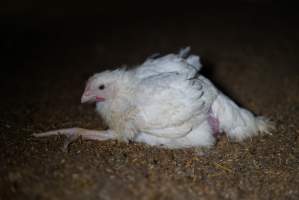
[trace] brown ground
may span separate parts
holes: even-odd
[[[64,21],[54,19],[41,23],[30,18],[16,18],[17,27],[8,23],[2,39],[6,48],[3,53],[1,78],[0,133],[0,199],[6,200],[11,199],[299,199],[299,74],[298,66],[299,40],[298,22],[290,12],[280,13],[279,9],[268,10],[262,7],[247,7],[227,12],[216,10],[201,10],[197,13],[190,13],[182,18],[164,17],[155,17],[143,19],[129,18],[111,18],[108,25],[106,18],[82,17],[65,18]],[[132,65],[142,62],[145,57],[155,52],[167,53],[176,51],[185,45],[191,45],[194,53],[200,54],[205,64],[204,73],[227,93],[242,105],[258,114],[269,116],[277,123],[277,130],[271,135],[259,136],[240,143],[229,142],[225,136],[221,137],[217,145],[201,157],[194,149],[174,150],[167,150],[134,143],[127,144],[115,142],[77,141],[71,145],[67,154],[61,151],[63,138],[57,137],[38,139],[30,137],[31,133],[66,127],[103,128],[101,121],[94,111],[93,106],[80,105],[80,96],[84,88],[85,80],[92,74],[100,71],[105,67],[119,66],[124,63]]]

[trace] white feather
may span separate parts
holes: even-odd
[[[256,117],[249,111],[238,106],[226,96],[217,90],[213,84],[206,78],[198,74],[201,67],[199,60],[199,56],[194,55],[188,56],[190,47],[181,50],[178,55],[171,54],[158,58],[148,58],[145,62],[135,69],[119,71],[122,75],[113,81],[118,91],[112,100],[104,103],[98,103],[97,110],[105,120],[111,129],[115,131],[123,140],[134,140],[152,145],[161,145],[170,148],[178,148],[194,146],[210,146],[214,144],[215,140],[213,134],[213,129],[208,120],[210,116],[214,117],[219,123],[219,131],[224,132],[230,137],[239,141],[257,134],[260,132],[269,132],[270,126],[266,118]],[[114,72],[111,72],[109,76],[113,77]]]
[[[195,55],[188,55],[190,48],[188,47],[183,49],[178,53],[180,54],[169,54],[165,56],[158,58],[149,57],[145,62],[136,68],[135,72],[137,77],[141,79],[146,78],[150,76],[154,76],[158,75],[162,73],[172,72],[181,74],[182,75],[187,78],[190,78],[194,76],[201,68],[200,57]]]
[[[63,131],[67,135],[82,135],[83,138],[100,140],[117,139],[124,141],[132,140],[149,144],[150,145],[161,146],[169,148],[182,148],[200,146],[211,147],[215,142],[214,132],[225,132],[228,137],[235,139],[239,141],[262,132],[268,133],[274,126],[267,118],[254,116],[250,111],[240,107],[229,98],[222,93],[207,79],[198,73],[201,68],[199,56],[193,55],[189,55],[190,47],[182,49],[178,54],[171,54],[158,58],[154,56],[150,57],[142,64],[134,69],[129,70],[121,69],[99,73],[91,77],[87,83],[86,90],[82,97],[82,103],[93,98],[91,91],[106,101],[97,102],[96,109],[110,128],[108,131],[96,131],[79,128],[63,129],[34,135],[37,136],[43,136],[56,135]],[[99,86],[105,86],[105,89],[99,90]]]

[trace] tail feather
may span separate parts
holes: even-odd
[[[271,121],[267,118],[263,116],[258,116],[257,118],[256,116],[256,121],[258,132],[261,133],[272,134],[272,131],[276,130],[275,129],[275,123],[272,121]]]
[[[226,96],[220,93],[215,101],[212,106],[212,111],[219,121],[220,131],[225,132],[229,138],[239,141],[241,141],[249,137],[264,133],[270,134],[275,128],[274,123],[267,118],[263,116],[255,116],[249,111],[236,105],[235,103]]]

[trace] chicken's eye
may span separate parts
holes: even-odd
[[[98,87],[100,90],[106,89],[105,88],[105,84],[104,86],[103,84]]]

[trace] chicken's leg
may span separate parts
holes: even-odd
[[[80,136],[85,140],[97,140],[102,141],[112,139],[116,139],[116,134],[111,130],[100,131],[96,130],[92,130],[80,128],[74,127],[76,128],[72,128],[60,129],[46,132],[40,133],[36,133],[32,135],[35,137],[46,137],[56,135],[65,135],[66,137],[66,139],[64,143],[63,150],[67,150],[68,145],[72,142],[79,138]]]

